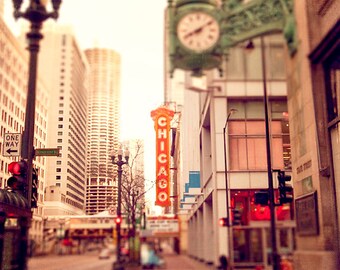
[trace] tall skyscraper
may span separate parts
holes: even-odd
[[[113,165],[110,158],[111,151],[118,148],[120,129],[119,119],[120,113],[120,55],[116,52],[110,49],[93,48],[85,51],[90,67],[89,85],[88,106],[88,159],[87,172],[88,176],[87,183],[86,214],[95,214],[107,210],[114,207],[117,195],[117,185],[115,179],[116,170],[113,169]]]
[[[46,24],[44,28],[44,37],[41,43],[41,48],[39,56],[39,66],[38,70],[39,74],[51,91],[50,96],[51,100],[48,111],[48,123],[47,121],[48,134],[47,139],[48,141],[47,148],[60,148],[60,155],[57,157],[46,157],[47,167],[45,195],[45,215],[66,215],[83,214],[85,209],[87,134],[87,98],[86,79],[88,66],[85,55],[82,52],[70,28],[65,26],[59,26]]]

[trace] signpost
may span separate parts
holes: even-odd
[[[35,149],[35,156],[59,156],[60,152],[59,153],[59,148],[37,148],[39,149]]]
[[[19,156],[21,152],[21,139],[22,137],[20,133],[6,133],[4,137],[3,150],[3,156],[11,157],[14,156]]]

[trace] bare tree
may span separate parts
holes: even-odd
[[[123,211],[126,217],[129,230],[129,238],[133,240],[129,240],[130,246],[130,252],[131,259],[136,259],[134,252],[131,251],[135,251],[135,240],[137,225],[137,220],[141,221],[145,204],[145,195],[146,191],[145,188],[144,167],[144,146],[142,141],[137,140],[135,145],[130,145],[130,154],[129,163],[124,169],[123,173],[121,186],[122,194],[122,205]]]

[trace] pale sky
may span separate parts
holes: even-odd
[[[147,156],[145,166],[145,177],[150,180],[155,180],[155,144],[153,122],[149,113],[163,103],[163,65],[164,57],[163,48],[164,12],[167,4],[167,0],[97,0],[93,1],[87,0],[63,0],[61,6],[57,23],[71,25],[81,48],[101,47],[113,49],[121,54],[121,92],[122,96],[121,135],[122,139],[136,138],[145,139],[145,155]],[[12,14],[12,0],[5,0],[5,17],[12,28],[19,26],[22,19],[15,23]]]

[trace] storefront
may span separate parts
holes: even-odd
[[[267,267],[271,265],[271,252],[272,250],[270,228],[270,211],[268,206],[255,205],[254,200],[254,194],[256,190],[242,190],[237,191],[233,190],[231,193],[231,205],[232,209],[237,209],[240,213],[241,221],[241,225],[234,225],[232,230],[233,234],[233,253],[234,265],[239,267],[244,266],[249,266],[253,267],[260,266]],[[281,257],[290,257],[293,253],[295,242],[294,244],[295,223],[293,219],[293,209],[292,204],[284,204],[284,205],[276,207],[276,235],[278,252]]]

